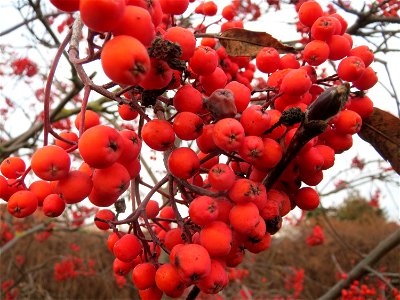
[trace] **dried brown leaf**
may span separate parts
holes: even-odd
[[[272,47],[276,49],[279,53],[288,52],[294,53],[296,52],[295,48],[283,44],[279,41],[269,34],[264,32],[257,32],[243,29],[239,28],[232,28],[223,32],[217,37],[222,45],[226,48],[228,55],[233,56],[248,56],[255,57],[260,50],[265,47]]]
[[[372,115],[367,119],[363,120],[363,125],[359,134],[361,138],[371,144],[384,159],[388,161],[396,172],[400,175],[400,119],[389,113],[375,107]]]

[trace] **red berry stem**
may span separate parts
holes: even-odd
[[[118,231],[117,227],[111,222],[113,221],[103,219],[96,217],[95,216],[94,221],[97,221],[105,223],[115,232]]]
[[[55,137],[61,139],[58,134],[53,131],[51,127],[50,112],[50,97],[51,89],[57,67],[64,50],[70,41],[72,35],[72,31],[70,30],[65,38],[59,47],[57,51],[51,66],[47,79],[44,92],[44,143],[43,141],[44,146],[48,145],[48,136],[50,132]]]
[[[253,89],[251,92],[252,95],[256,93],[269,92],[276,92],[276,88],[274,87],[268,87],[267,85],[267,87],[259,89]]]
[[[140,217],[142,213],[145,209],[148,202],[157,190],[161,188],[164,184],[168,182],[169,176],[167,175],[156,184],[154,186],[140,203],[136,210],[126,218],[124,220],[116,221],[112,221],[114,225],[119,225],[126,224],[134,222]]]
[[[185,198],[188,201],[184,203],[177,201],[175,202],[188,206],[188,202],[189,204],[193,199],[193,198],[192,194],[187,191],[181,184],[177,183],[178,188],[180,192]]]
[[[218,148],[218,150],[216,150],[207,154],[207,155],[200,160],[200,165],[201,165],[208,161],[214,157],[217,156],[221,154],[221,152]]]
[[[135,222],[135,230],[134,234],[141,240],[143,247],[145,260],[147,261],[152,260],[150,261],[155,262],[154,260],[150,246],[145,236],[140,227],[138,222]]]
[[[168,228],[167,228],[160,223],[159,221],[175,222],[175,223],[178,221],[174,220],[161,218],[157,218],[152,220],[154,224],[155,224],[165,231],[168,231]]]
[[[157,190],[157,194],[158,193],[162,196],[166,198],[169,198],[170,196],[169,194],[161,190]],[[140,180],[140,184],[148,188],[152,189],[153,187],[154,186],[145,182],[141,179]],[[159,208],[161,209],[164,205],[163,206]],[[174,200],[177,201],[177,199]],[[166,202],[169,203],[169,201]]]
[[[261,107],[265,110],[268,109],[273,102],[279,97],[283,95],[283,93],[278,93],[271,97],[270,98],[270,94],[268,92],[267,97],[265,104]]]
[[[191,243],[191,234],[187,227],[186,227],[181,215],[177,207],[174,197],[174,180],[172,176],[170,176],[169,181],[169,188],[170,202],[174,212],[179,227],[182,228],[185,238],[184,237],[185,241]]]
[[[212,197],[217,197],[221,196],[221,193],[216,193],[200,187],[193,185],[192,185],[185,180],[179,179],[181,178],[174,177],[174,180],[178,183],[190,190],[190,191],[195,193],[199,195],[202,195]]]
[[[79,128],[79,135],[80,137],[83,133],[85,129],[85,113],[87,108],[88,98],[89,100],[90,91],[91,91],[89,86],[85,86],[84,89],[84,96],[82,100],[81,112],[81,118]]]
[[[145,226],[153,241],[155,243],[161,247],[165,252],[169,254],[169,251],[160,240],[154,232],[149,222],[146,211],[145,206],[141,214],[145,224]],[[138,210],[142,203],[140,198],[139,181],[139,177],[138,175],[135,179],[134,183],[135,187],[135,195],[136,201],[138,205]],[[133,198],[132,201],[134,201]]]
[[[29,166],[24,172],[19,179],[14,182],[15,185],[18,186],[22,184],[23,186],[24,182],[24,181],[26,177],[29,173],[31,170],[31,166]]]
[[[333,82],[339,79],[338,75],[337,74],[333,74],[333,75],[320,79],[319,79],[314,83],[318,84],[326,82]]]
[[[132,179],[131,178],[130,185],[130,193],[132,205],[132,211],[135,211],[136,209],[136,203],[133,198],[135,194],[136,187],[135,182],[136,182],[136,178]]]
[[[177,223],[177,220],[176,219],[166,218],[157,217],[151,220],[155,222],[153,223],[155,223],[159,221],[163,221],[168,222]]]

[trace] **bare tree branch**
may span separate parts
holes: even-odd
[[[383,240],[362,260],[347,274],[347,278],[340,281],[335,285],[327,292],[318,299],[321,300],[335,299],[340,296],[342,290],[350,286],[353,281],[358,279],[368,272],[368,267],[372,266],[385,256],[385,255],[396,247],[400,244],[400,230],[396,230],[396,231],[387,237]]]
[[[39,17],[38,16],[34,16],[34,17],[27,19],[26,19],[20,23],[17,24],[1,32],[0,31],[0,36],[3,36],[8,34],[18,29],[23,26],[28,24],[36,20],[38,20]],[[47,18],[52,17],[56,17],[65,13],[57,12],[59,13],[54,13],[43,15],[43,17],[47,19]]]
[[[32,234],[42,230],[46,228],[49,223],[41,223],[27,230],[10,241],[0,248],[0,257],[2,254],[3,256],[5,252],[10,249],[21,239]]]

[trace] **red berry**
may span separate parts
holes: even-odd
[[[4,160],[3,161],[0,166],[1,173],[6,177],[10,179],[15,179],[19,177],[24,173],[26,166],[24,160],[23,160],[19,157],[9,157]]]
[[[157,216],[159,212],[159,205],[157,201],[153,200],[149,200],[149,201],[146,206],[146,214],[149,219],[153,219],[153,218],[157,217]]]
[[[359,132],[361,128],[362,124],[362,120],[359,114],[351,110],[343,110],[331,121],[334,125],[336,131],[341,134],[350,134],[352,135]]]
[[[101,125],[97,125],[86,130],[82,135],[79,140],[78,146],[80,154],[86,163],[95,168],[105,168],[110,166],[115,163],[122,153],[124,144],[124,140],[117,130],[109,126]]]
[[[63,11],[68,12],[74,12],[79,10],[79,6],[80,0],[50,0],[51,3],[57,8]]]
[[[374,60],[374,54],[372,50],[367,46],[365,45],[361,45],[363,46],[354,47],[356,48],[351,49],[349,55],[351,56],[355,56],[360,57],[363,61],[365,65],[365,67],[368,67]]]
[[[132,280],[136,287],[140,290],[142,290],[150,288],[155,284],[155,281],[156,269],[154,265],[150,263],[141,263],[136,266],[133,270],[132,275]]]
[[[200,244],[207,250],[211,257],[224,257],[229,253],[231,249],[232,237],[232,231],[229,226],[225,223],[220,221],[215,221],[210,223],[202,228],[200,232]]]
[[[243,127],[240,122],[235,119],[231,118],[226,118],[221,120],[216,123],[213,132],[213,138],[214,142],[218,147],[227,152],[238,151],[240,147],[245,135]]]
[[[115,215],[111,210],[107,209],[102,209],[98,211],[95,216],[95,220],[97,218],[104,220],[112,221],[115,220]],[[109,225],[105,222],[104,222],[96,220],[94,222],[97,228],[98,228],[101,230],[106,230],[110,229]]]
[[[360,77],[357,80],[353,81],[354,86],[360,90],[366,90],[371,88],[378,82],[378,78],[375,72],[371,67],[367,67],[362,73]]]
[[[218,56],[214,49],[208,47],[200,46],[195,49],[194,53],[189,61],[189,66],[196,74],[206,76],[204,75],[209,75],[213,73],[218,65]]]
[[[159,60],[155,58],[151,58],[150,61],[151,66],[148,72],[140,82],[139,85],[145,89],[152,90],[165,88],[171,81],[173,74],[172,70],[165,61]]]
[[[65,202],[59,195],[55,194],[49,194],[43,201],[43,211],[46,216],[51,217],[57,217],[61,215],[64,211],[66,205]]]
[[[131,234],[126,234],[116,241],[113,248],[113,252],[116,257],[122,261],[128,263],[134,260],[141,252],[141,245],[138,239],[135,235]]]
[[[182,27],[176,26],[174,27],[170,27],[165,33],[163,37],[166,40],[176,43],[180,46],[182,51],[182,55],[179,58],[183,60],[188,60],[191,58],[195,51],[196,45],[196,40],[193,33],[187,29]]]
[[[299,189],[294,198],[296,205],[300,208],[304,210],[313,210],[317,208],[319,204],[319,196],[317,192],[313,189],[309,187],[305,187],[300,189]]]
[[[9,199],[7,205],[8,212],[12,215],[17,218],[23,218],[28,216],[34,213],[38,206],[38,200],[36,196],[33,192],[29,191],[16,191]]]
[[[350,42],[344,37],[340,35],[333,35],[327,39],[327,43],[329,47],[330,50],[329,55],[329,59],[334,60],[338,60],[343,58],[349,55],[351,48]]]
[[[197,115],[191,112],[180,112],[175,116],[173,126],[174,131],[178,138],[185,140],[194,140],[199,137],[202,133],[203,126],[204,124],[202,119]]]
[[[164,14],[169,14],[180,15],[184,13],[188,7],[189,5],[189,0],[160,0],[161,7]]]
[[[84,129],[83,131],[87,130],[87,129],[95,126],[100,124],[100,115],[95,112],[91,110],[86,110],[84,114],[85,117],[84,122]],[[74,124],[76,129],[80,130],[81,124],[82,115],[81,112],[79,112],[75,119]]]
[[[329,52],[330,52],[328,44],[324,41],[318,40],[313,40],[306,45],[303,54],[304,60],[309,64],[313,66],[317,66],[321,64],[327,60],[329,56]]]
[[[172,126],[169,122],[164,120],[155,119],[150,121],[143,126],[142,133],[142,137],[144,142],[151,148],[158,151],[164,151],[172,147],[174,143],[175,139],[175,134]]]
[[[136,85],[142,81],[149,72],[151,67],[150,59],[146,48],[140,41],[133,37],[125,35],[121,35],[115,37],[107,42],[104,46],[101,53],[101,61],[102,67],[106,75],[112,80],[119,84],[126,85]]]
[[[220,191],[228,190],[234,184],[235,178],[235,174],[231,168],[228,165],[224,164],[215,164],[210,170],[208,174],[208,180],[213,188]]]
[[[101,32],[108,32],[114,29],[118,24],[122,18],[126,5],[125,0],[99,0],[95,1],[91,0],[80,0],[79,9],[81,18],[84,24],[94,31]]]
[[[335,33],[336,27],[335,23],[336,21],[340,23],[337,19],[331,17],[323,16],[317,19],[312,25],[311,30],[311,34],[312,38],[320,40],[326,40]]]
[[[194,113],[197,113],[201,111],[203,105],[203,101],[202,94],[196,89],[191,85],[184,85],[177,91],[173,99],[173,104],[175,108],[178,112],[186,111]]]
[[[234,230],[240,234],[247,235],[251,233],[259,222],[259,217],[260,217],[258,208],[255,204],[251,202],[241,203],[236,205],[231,209],[229,217],[230,223]]]
[[[236,81],[231,81],[226,85],[224,89],[230,90],[233,93],[235,105],[239,113],[245,110],[249,104],[251,96],[251,92],[249,88],[243,84]]]
[[[311,27],[316,20],[323,15],[323,11],[322,8],[319,3],[318,3],[314,1],[307,1],[302,4],[298,12],[300,22],[306,26]]]
[[[49,145],[43,147],[36,150],[33,155],[31,161],[31,167],[33,172],[41,179],[51,181],[59,180],[65,178],[68,174],[70,167],[71,162],[69,154],[65,150],[60,147],[53,145]]]
[[[372,100],[368,97],[366,96],[362,96],[364,97],[355,97],[350,99],[346,104],[345,108],[357,112],[363,119],[367,118],[372,114],[373,110],[373,104]]]
[[[187,284],[195,284],[205,277],[210,273],[211,269],[211,261],[210,256],[208,252],[203,246],[195,244],[185,244],[177,249],[173,259],[171,259],[171,263],[175,266],[178,271],[180,278]]]
[[[191,148],[186,147],[182,147],[173,150],[170,155],[168,159],[168,168],[172,175],[181,179],[188,179],[194,176],[198,171],[200,167],[200,161],[197,155]]]
[[[192,221],[197,225],[202,226],[207,224],[215,220],[218,216],[218,206],[216,202],[213,198],[206,196],[199,196],[192,201],[189,207],[189,215]]]
[[[215,90],[224,88],[226,86],[227,82],[227,77],[225,73],[221,68],[217,67],[216,67],[212,73],[207,75],[200,76],[199,80],[206,94],[209,95],[215,91]]]
[[[267,73],[271,73],[277,70],[279,66],[280,62],[280,57],[278,52],[275,48],[269,47],[265,47],[260,50],[256,57],[256,64],[258,69],[262,72]]]
[[[149,47],[155,36],[155,30],[153,22],[150,14],[148,10],[144,8],[137,6],[132,5],[128,5],[125,9],[123,14],[117,26],[113,30],[112,32],[114,36],[122,35],[126,35],[135,38],[141,42],[144,46]]]
[[[296,69],[298,70],[293,70],[288,73],[283,79],[281,85],[281,92],[293,96],[300,96],[306,93],[310,88],[312,84],[311,80],[306,71],[307,70],[301,69]]]
[[[338,68],[338,76],[343,80],[353,82],[360,78],[363,73],[365,69],[365,67],[364,63],[361,58],[360,58],[356,56],[350,56],[345,58],[339,63]]]

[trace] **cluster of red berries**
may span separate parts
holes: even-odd
[[[2,246],[4,245],[13,239],[15,235],[14,234],[11,230],[10,226],[2,221],[0,223],[0,246]]]
[[[353,48],[353,42],[352,38],[346,31],[348,25],[342,16],[337,13],[325,15],[320,5],[316,2],[312,1],[308,1],[301,6],[298,12],[300,21],[304,26],[308,27],[311,40],[304,48],[303,57],[308,64],[314,66],[318,66],[328,59],[334,61],[341,60],[338,66],[338,77],[342,80],[352,82],[353,86],[361,90],[367,90],[376,84],[378,79],[373,69],[369,65],[374,61],[374,54],[368,47],[364,45]]]
[[[116,275],[114,272],[114,277],[116,285],[121,289],[124,288],[127,283],[127,280],[125,276],[121,275]]]
[[[19,267],[20,267],[24,265],[26,261],[26,257],[23,255],[16,255],[15,258],[15,264]]]
[[[285,288],[288,292],[292,294],[293,299],[298,299],[304,287],[304,269],[300,269],[292,268],[291,273],[288,277],[285,278]]]
[[[50,223],[43,230],[39,232],[34,235],[35,240],[39,242],[44,242],[50,238],[52,236],[55,225],[54,223]]]
[[[81,257],[71,255],[64,258],[59,262],[54,265],[54,277],[56,281],[63,281],[75,278],[79,276],[91,276],[95,275],[94,265],[95,267],[95,261],[91,259],[84,261]]]
[[[66,17],[57,27],[57,31],[60,33],[64,32],[64,30],[67,30],[69,26],[71,26],[74,20],[72,16],[70,15]]]
[[[354,168],[361,170],[363,170],[365,166],[365,161],[362,159],[361,159],[357,156],[353,158],[351,163],[351,167]]]
[[[2,281],[1,288],[2,293],[4,293],[5,297],[4,299],[7,300],[13,300],[17,298],[20,294],[20,292],[19,288],[15,287],[15,281],[11,279],[6,280]]]
[[[38,69],[37,65],[28,58],[20,58],[11,62],[11,66],[15,75],[22,76],[32,77],[37,74],[38,70]]]
[[[325,237],[323,229],[318,225],[314,227],[313,230],[312,234],[307,237],[306,240],[307,245],[311,246],[315,246],[323,244],[325,240]]]
[[[381,192],[380,189],[378,189],[373,193],[375,194],[371,195],[371,199],[368,202],[368,203],[370,206],[378,209],[379,207],[380,200],[381,196]]]
[[[248,269],[232,268],[229,269],[229,275],[228,273],[229,280],[234,281],[238,280],[241,281],[245,278],[249,277],[250,273]]]
[[[387,296],[392,299],[400,299],[400,294],[398,288],[393,288],[389,294],[386,293],[387,283],[378,278],[372,279],[367,276],[364,283],[357,280],[354,280],[348,289],[342,289],[341,295],[341,299],[343,300],[358,299],[363,300],[372,299],[376,299],[380,300],[387,299]]]
[[[384,16],[388,16],[399,17],[400,4],[398,1],[394,0],[384,1],[386,0],[378,0],[372,5],[373,4],[368,4],[372,9],[373,5],[376,7],[380,7],[379,11],[378,9],[377,11],[378,15],[381,11]]]
[[[115,275],[124,276],[132,272],[132,280],[140,292],[142,299],[160,299],[164,293],[171,297],[180,297],[189,286],[196,285],[203,293],[214,294],[225,288],[229,280],[227,267],[236,267],[243,261],[245,250],[257,254],[270,246],[271,236],[280,229],[283,217],[296,207],[306,210],[315,210],[319,204],[319,195],[310,187],[301,187],[302,183],[315,187],[323,178],[323,171],[334,166],[335,155],[352,147],[352,135],[360,130],[363,118],[372,113],[372,101],[360,91],[371,88],[378,80],[370,65],[374,57],[366,46],[352,48],[352,38],[345,34],[347,23],[339,14],[325,15],[320,5],[313,1],[306,2],[299,8],[299,20],[307,28],[310,38],[301,55],[286,54],[281,56],[274,47],[260,49],[253,64],[250,57],[233,57],[214,39],[205,39],[197,46],[194,32],[181,26],[171,26],[163,15],[181,15],[189,7],[189,0],[101,0],[78,0],[72,1],[50,0],[57,8],[68,12],[79,11],[83,22],[92,32],[112,34],[102,47],[100,59],[105,74],[122,88],[135,86],[130,92],[122,95],[118,111],[123,120],[133,120],[140,114],[142,121],[147,121],[137,132],[129,129],[120,130],[101,124],[99,114],[89,110],[77,116],[74,123],[80,135],[68,130],[60,133],[54,145],[46,145],[34,151],[28,168],[20,157],[9,157],[0,164],[0,197],[7,202],[8,211],[15,217],[21,218],[31,215],[40,207],[47,217],[61,216],[67,205],[78,203],[87,198],[97,207],[107,207],[115,203],[139,175],[141,168],[139,157],[143,140],[152,150],[164,152],[166,169],[170,183],[170,203],[162,208],[149,195],[126,220],[119,220],[111,209],[97,211],[95,223],[100,230],[113,230],[108,239],[108,247],[115,256],[113,267]],[[335,117],[325,120],[327,128],[322,134],[309,140],[268,190],[264,182],[286,155],[291,144],[295,142],[308,108],[324,92],[323,85],[338,85],[343,81],[349,81],[356,90],[350,94],[350,100]],[[150,119],[144,111],[157,102],[147,94],[168,90],[175,92],[172,99],[164,99],[177,113],[167,120],[157,112],[158,118]],[[221,24],[221,32],[233,27],[243,27],[243,23],[235,18],[239,9],[237,0],[223,8],[222,15],[226,22]],[[253,90],[251,83],[257,70],[266,74],[267,100],[256,98],[256,103],[251,103]],[[328,60],[340,60],[337,74],[324,78],[317,75],[318,66]],[[198,5],[196,12],[205,16],[215,15],[218,6],[212,1]],[[200,149],[198,154],[190,147],[175,147],[177,139],[193,142]],[[60,265],[59,279],[65,278],[65,268],[72,272],[74,261],[67,261]],[[71,153],[75,151],[83,161],[78,169],[71,169]],[[24,183],[25,176],[31,171],[39,178],[27,188]],[[176,202],[188,207],[188,216],[181,218]],[[158,262],[162,249],[170,255],[167,263]],[[129,232],[123,232],[116,226],[130,223]],[[301,116],[289,122],[294,110]],[[182,200],[175,200],[178,190]],[[147,227],[146,235],[140,230]]]

